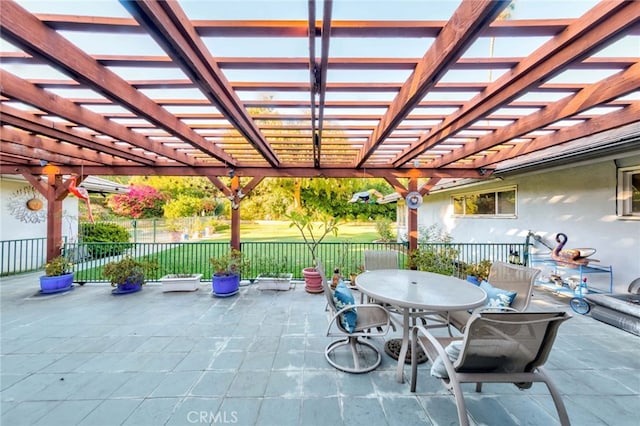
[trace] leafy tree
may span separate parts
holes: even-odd
[[[163,176],[138,176],[131,179],[131,184],[138,184],[147,186],[151,186],[167,197],[174,198],[180,195],[187,195],[197,197],[209,198],[217,196],[219,191],[207,178],[201,177],[185,177]]]
[[[190,195],[179,195],[174,199],[167,201],[164,207],[164,216],[167,218],[173,218],[197,216],[203,213],[209,215],[216,210],[218,203],[217,201],[211,198],[203,198]]]

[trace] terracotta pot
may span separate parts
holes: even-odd
[[[310,267],[308,268],[304,268],[302,272],[305,279],[305,290],[310,293],[323,293],[322,278],[319,272],[318,273],[314,267]]]

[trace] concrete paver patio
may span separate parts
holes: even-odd
[[[437,380],[429,375],[429,362],[421,365],[417,393],[409,392],[409,367],[405,368],[406,383],[395,382],[395,361],[385,355],[381,366],[371,374],[353,375],[337,371],[326,362],[323,351],[330,339],[325,336],[328,319],[323,295],[306,294],[302,284],[286,292],[260,291],[253,285],[243,286],[238,296],[220,299],[210,295],[210,284],[202,283],[198,292],[189,293],[162,293],[160,285],[148,284],[142,292],[113,297],[107,284],[89,284],[58,295],[39,296],[38,273],[2,279],[0,286],[1,308],[1,425],[187,425],[212,424],[263,425],[370,425],[458,424],[454,400]],[[573,425],[638,425],[637,408],[640,402],[640,338],[587,317],[575,314],[562,327],[546,368],[562,392]],[[479,395],[466,386],[468,408],[474,422],[489,425],[550,425],[559,423],[545,385],[535,383],[532,389],[520,392],[514,385],[486,384]],[[557,299],[545,291],[536,291],[532,303],[533,309],[567,309],[566,299]]]

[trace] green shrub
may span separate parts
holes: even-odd
[[[104,243],[102,244],[88,244],[87,247],[90,254],[93,258],[99,258],[122,254],[127,249],[132,247],[132,244],[129,244],[130,236],[125,227],[112,223],[83,223],[81,226],[81,238],[83,243]],[[114,244],[106,244],[108,243],[116,243]]]
[[[381,242],[388,242],[394,239],[393,231],[391,226],[392,222],[389,218],[383,217],[378,217],[375,224],[377,233],[379,234]]]
[[[452,275],[456,272],[457,258],[460,252],[451,244],[453,239],[449,233],[434,224],[428,227],[421,227],[419,230],[419,247],[409,254],[409,267],[424,271],[432,272],[447,275]]]

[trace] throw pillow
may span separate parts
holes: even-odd
[[[431,375],[439,378],[444,379],[448,378],[448,374],[445,367],[444,363],[440,356],[438,356],[433,363],[431,369]],[[462,341],[452,341],[445,349],[448,357],[453,364],[459,356],[462,345]]]
[[[355,306],[355,300],[351,291],[341,279],[333,294],[335,304],[337,309],[340,310],[349,305]],[[344,312],[341,316],[341,321],[343,326],[349,333],[353,333],[355,329],[357,320],[357,311],[355,307],[354,308]]]
[[[485,304],[490,307],[510,307],[516,297],[517,293],[495,287],[486,281],[483,281],[480,286],[487,294],[487,300]]]

